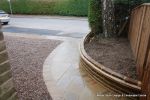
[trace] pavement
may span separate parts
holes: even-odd
[[[29,34],[44,35],[53,36],[66,37],[81,38],[90,31],[88,24],[88,22],[87,18],[69,17],[51,16],[32,16],[14,15],[16,16],[11,16],[11,20],[9,24],[7,25],[3,25],[3,30],[4,34],[6,33],[10,33]]]
[[[110,94],[116,94],[105,87],[95,81],[96,80],[91,79],[91,78],[83,68],[79,66],[79,48],[80,40],[66,40],[56,48],[53,50],[51,54],[49,54],[44,63],[43,68],[43,74],[44,80],[46,84],[47,88],[53,99],[54,100],[124,100],[126,99],[119,98],[117,99],[113,96],[110,97],[105,95]]]

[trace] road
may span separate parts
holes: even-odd
[[[7,25],[3,25],[3,32],[6,33],[8,32],[14,34],[12,33],[27,34],[32,34],[43,35],[56,36],[67,37],[80,38],[84,36],[88,33],[90,29],[89,30],[88,22],[87,18],[83,18],[69,17],[59,17],[41,16],[12,16],[11,19],[10,23]]]

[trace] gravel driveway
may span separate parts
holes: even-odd
[[[45,39],[31,39],[19,37],[12,36],[5,36],[5,39],[9,57],[12,71],[12,73],[14,80],[16,89],[18,94],[19,100],[51,100],[51,97],[48,92],[45,84],[43,78],[42,74],[43,66],[44,61],[49,54],[50,53],[51,53],[53,49],[61,43],[60,41],[51,40]]]

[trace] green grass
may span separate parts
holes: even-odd
[[[11,0],[13,12],[15,14],[38,14],[42,15],[40,14],[47,15],[59,15],[76,16],[87,16],[88,14],[88,0]],[[7,0],[1,0],[0,3],[0,9],[2,9],[10,13],[8,1],[7,3]]]

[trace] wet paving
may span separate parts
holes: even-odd
[[[5,32],[19,33],[21,34],[22,33],[31,34],[44,35],[56,35],[61,32],[63,31],[54,30],[42,29],[25,28],[17,27],[6,27],[5,29],[4,27],[2,31]]]
[[[83,66],[79,66],[79,48],[80,40],[74,39],[69,39],[71,40],[66,40],[55,49],[47,58],[44,63],[43,68],[43,74],[44,80],[46,84],[47,88],[53,99],[54,100],[129,100],[128,98],[124,97],[116,97],[113,95],[119,95],[105,87],[101,84],[92,79],[89,75],[82,67]]]
[[[14,27],[4,27],[2,31],[4,32],[15,33],[24,34],[28,34],[43,35],[56,36],[69,37],[78,38],[82,38],[82,37],[86,35],[83,33],[74,32],[70,33],[62,33],[64,32],[60,30],[56,30],[42,29],[38,29],[28,28]]]

